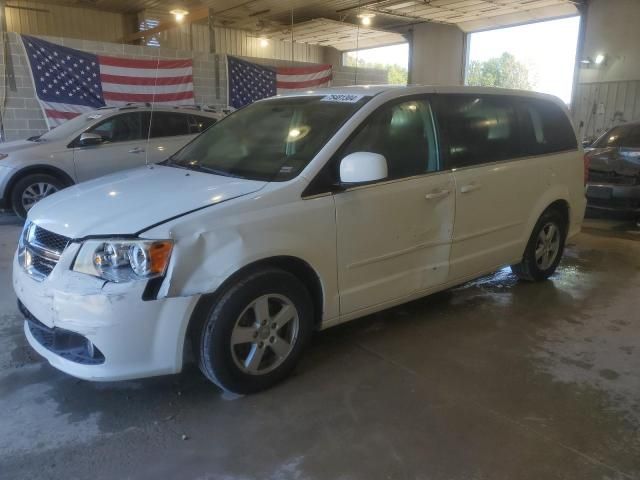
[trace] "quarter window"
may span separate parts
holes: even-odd
[[[524,132],[528,132],[525,141],[530,155],[547,154],[577,149],[577,142],[575,133],[565,112],[557,105],[549,101],[534,99],[522,99],[524,115],[523,124]]]
[[[424,174],[438,169],[436,143],[431,108],[429,102],[425,100],[412,100],[383,107],[375,112],[359,129],[355,135],[347,143],[340,155],[340,159],[351,153],[358,152],[371,152],[383,155],[387,161],[390,180]]]
[[[438,120],[443,132],[448,148],[448,168],[458,168],[514,158],[522,155],[520,144],[520,136],[515,105],[508,98],[492,95],[445,95],[440,98],[438,113]]]

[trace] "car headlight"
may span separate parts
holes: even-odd
[[[162,276],[166,271],[173,247],[173,240],[115,240],[88,240],[83,243],[77,255],[72,268],[75,271],[98,277],[105,280],[118,283],[149,279]]]

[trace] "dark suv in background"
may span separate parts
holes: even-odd
[[[588,166],[587,197],[589,210],[630,215],[640,218],[640,122],[616,126],[605,133],[592,144],[585,148],[585,166]]]

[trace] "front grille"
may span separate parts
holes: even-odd
[[[596,183],[631,186],[635,185],[640,184],[640,177],[638,176],[619,175],[614,172],[604,172],[600,171],[590,170],[589,173],[589,182]]]
[[[32,243],[36,244],[50,251],[62,253],[68,244],[70,239],[66,237],[36,226],[33,235]]]
[[[63,252],[70,242],[69,238],[62,235],[51,232],[34,224],[26,224],[19,249],[19,260],[24,269],[37,280],[42,280],[50,274],[57,264]]]

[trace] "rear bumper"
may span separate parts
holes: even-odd
[[[588,184],[586,194],[588,203],[587,207],[591,209],[605,211],[612,211],[624,213],[640,213],[640,185],[630,186],[607,184]]]

